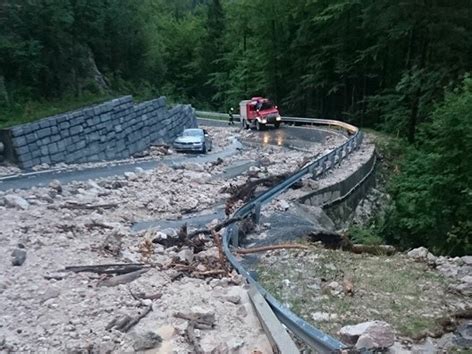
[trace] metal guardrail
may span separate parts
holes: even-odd
[[[241,218],[252,217],[258,222],[260,216],[261,206],[285,191],[307,174],[316,177],[323,175],[326,171],[338,164],[347,156],[361,145],[363,136],[357,127],[340,121],[333,120],[293,117],[283,117],[283,122],[295,122],[321,125],[340,128],[346,130],[348,134],[348,140],[330,152],[310,162],[279,184],[266,191],[237,210],[232,216]],[[227,228],[223,238],[223,246],[225,254],[234,268],[259,290],[281,322],[310,347],[324,353],[329,353],[340,351],[346,347],[343,343],[317,329],[302,319],[285,307],[263,288],[243,266],[231,252],[231,247],[239,247],[239,238],[238,225],[234,224]],[[197,117],[202,118],[228,118],[228,114],[200,111],[196,111]],[[235,119],[240,115],[233,115]]]

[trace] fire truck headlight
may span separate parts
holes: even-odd
[[[282,120],[281,116],[277,116],[276,119],[276,121],[281,121]]]
[[[262,124],[266,124],[267,122],[267,120],[266,119],[262,119],[261,122]]]

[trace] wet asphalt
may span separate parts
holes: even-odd
[[[131,162],[127,161],[123,162],[111,163],[105,166],[85,168],[81,169],[52,170],[24,173],[19,175],[0,177],[0,190],[4,191],[12,189],[27,189],[34,186],[41,187],[47,186],[51,180],[58,179],[63,185],[75,181],[83,181],[120,175],[126,172],[133,171],[138,167],[147,170],[155,168],[160,164],[166,164],[170,165],[186,162],[192,162],[203,163],[230,156],[237,153],[243,146],[238,142],[234,142],[223,151],[203,155],[185,154],[181,156],[166,158],[158,160],[135,161]],[[302,149],[308,145],[314,143],[322,143],[326,137],[334,133],[329,131],[318,129],[302,129],[294,127],[284,126],[278,129],[271,127],[263,131],[257,132],[249,140],[255,143],[262,144],[271,144]],[[253,164],[248,161],[246,166],[235,166],[229,169],[226,176],[220,176],[230,178],[242,173]],[[228,126],[227,122],[204,119],[198,119],[199,124],[203,126]]]

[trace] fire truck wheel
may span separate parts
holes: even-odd
[[[258,131],[262,130],[263,125],[259,123],[261,122],[257,121],[256,122],[256,128]]]
[[[275,124],[275,128],[277,128],[277,130],[280,126],[280,122],[276,122]]]
[[[250,130],[250,126],[247,120],[244,120],[244,128],[248,130],[249,128]]]

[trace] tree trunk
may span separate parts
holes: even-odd
[[[0,75],[0,104],[3,103],[9,104],[9,99],[8,92],[5,85],[5,80],[3,75]]]

